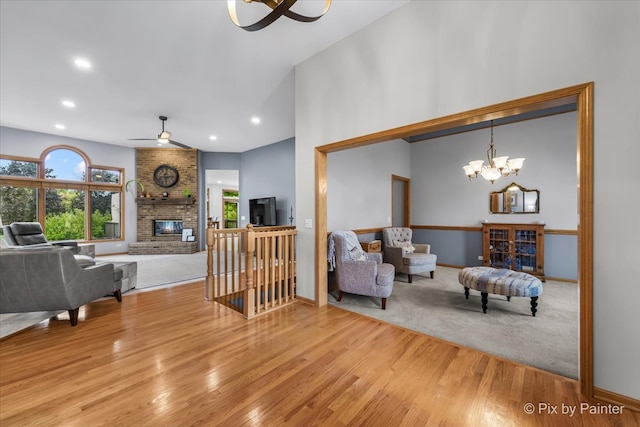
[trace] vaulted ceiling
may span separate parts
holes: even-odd
[[[283,17],[261,31],[247,32],[235,26],[229,18],[226,1],[59,1],[1,0],[0,7],[0,125],[110,144],[134,147],[154,147],[157,141],[128,141],[129,138],[155,138],[162,129],[160,114],[168,117],[164,127],[172,133],[172,139],[191,147],[210,152],[240,152],[294,137],[294,66],[402,5],[409,0],[335,0],[326,15],[314,23],[301,23]],[[262,4],[237,0],[238,16],[243,23],[253,23],[271,10]],[[291,8],[300,14],[314,15],[322,11],[324,1],[300,0]],[[84,58],[91,62],[91,69],[83,70],[73,65],[76,58]],[[65,100],[75,102],[75,108],[62,105]],[[258,125],[251,123],[252,116],[261,117]]]

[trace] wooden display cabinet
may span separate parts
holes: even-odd
[[[483,223],[483,265],[495,268],[506,268],[531,274],[540,278],[544,281],[544,224],[515,224],[493,223]]]

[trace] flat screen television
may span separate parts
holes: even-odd
[[[276,197],[264,197],[266,198],[249,199],[250,223],[256,226],[277,226],[276,209]]]

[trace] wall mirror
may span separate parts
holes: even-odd
[[[490,212],[494,214],[514,214],[539,213],[539,190],[531,189],[527,189],[513,182],[499,191],[490,193]]]

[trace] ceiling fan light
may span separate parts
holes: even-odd
[[[169,139],[167,138],[158,138],[157,141],[162,144],[164,144],[169,143]]]

